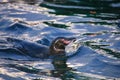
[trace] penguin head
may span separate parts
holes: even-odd
[[[74,38],[67,38],[63,37],[59,37],[55,39],[52,43],[50,47],[50,54],[53,55],[58,55],[65,54],[65,47],[70,43],[76,39]]]

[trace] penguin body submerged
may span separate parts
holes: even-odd
[[[9,48],[11,48],[19,52],[19,53],[33,57],[44,59],[49,58],[52,56],[61,55],[65,55],[65,48],[69,43],[75,39],[76,38],[67,38],[63,37],[59,37],[54,40],[52,42],[50,46],[48,46],[37,43],[24,40],[22,40],[14,38],[6,38],[7,43],[13,46],[11,47]]]

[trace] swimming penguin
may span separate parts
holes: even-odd
[[[44,59],[52,57],[50,56],[65,55],[65,46],[66,46],[72,41],[76,39],[74,38],[67,38],[63,37],[59,37],[54,40],[52,42],[50,46],[51,47],[40,44],[27,41],[14,38],[6,38],[6,42],[11,45],[12,45],[10,48],[15,50],[22,54],[32,56],[30,57],[34,57]]]

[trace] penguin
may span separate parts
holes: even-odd
[[[62,37],[58,37],[52,41],[50,46],[48,46],[37,43],[24,40],[22,40],[14,38],[7,37],[6,40],[7,43],[11,45],[13,45],[9,48],[12,49],[20,53],[21,54],[28,55],[28,56],[37,58],[46,59],[52,57],[52,59],[54,55],[54,57],[57,56],[63,55],[67,54],[65,52],[65,47],[74,40],[76,39],[74,38],[68,38]]]

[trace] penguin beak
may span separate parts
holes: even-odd
[[[72,42],[76,40],[75,38],[69,38],[65,39],[61,39],[62,42],[66,45],[67,45]]]

